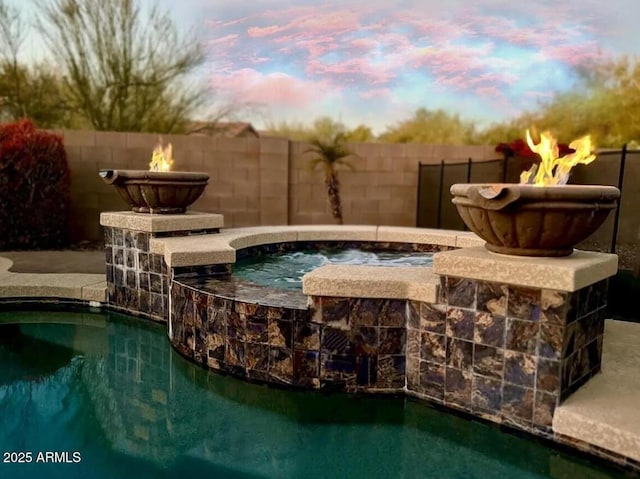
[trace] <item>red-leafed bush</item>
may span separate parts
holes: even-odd
[[[70,173],[61,136],[42,131],[37,131],[31,121],[25,119],[17,122],[0,125],[0,250],[19,248],[46,248],[63,246],[67,241],[67,224],[70,201]]]
[[[507,158],[513,157],[530,158],[534,158],[539,159],[538,154],[533,152],[529,147],[525,140],[521,139],[517,139],[509,143],[501,143],[496,146],[495,151],[503,154]],[[558,143],[559,157],[562,157],[575,151],[566,144]]]

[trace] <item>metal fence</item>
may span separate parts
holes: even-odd
[[[622,149],[600,151],[595,162],[589,165],[579,165],[573,168],[569,183],[574,184],[596,184],[617,186],[621,192],[619,205],[614,214],[609,215],[602,227],[578,246],[578,248],[617,253],[620,257],[621,268],[637,269],[639,255],[640,211],[640,150],[627,150],[626,145]],[[438,164],[419,164],[419,178],[417,198],[417,210],[416,226],[423,227],[462,230],[466,229],[451,201],[450,186],[456,183],[518,183],[521,172],[530,168],[533,161],[529,158],[512,157],[485,161],[475,161],[471,158],[461,161],[442,161]]]

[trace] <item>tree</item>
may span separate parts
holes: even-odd
[[[454,144],[467,144],[472,143],[475,132],[475,126],[473,122],[463,120],[456,114],[449,113],[441,109],[435,110],[430,110],[420,107],[415,113],[413,117],[387,129],[380,137],[380,141],[394,143],[409,143]]]
[[[180,36],[169,14],[160,11],[157,5],[151,6],[148,13],[143,15],[136,0],[55,0],[46,3],[41,0],[39,6],[42,16],[39,23],[53,55],[59,59],[67,99],[72,108],[83,115],[96,130],[127,131],[180,132],[208,90],[201,84],[187,84],[186,77],[205,61],[202,45],[194,38]]]
[[[43,64],[38,64],[28,67],[19,61],[19,52],[25,35],[23,18],[20,11],[10,6],[5,2],[0,0],[0,121],[14,121],[24,117],[29,117],[38,126],[44,128],[50,128],[70,125],[71,115],[67,107],[61,100],[61,82],[54,70]]]
[[[312,147],[305,152],[314,154],[311,164],[312,169],[316,169],[320,165],[324,171],[324,179],[328,197],[330,203],[332,215],[337,224],[343,224],[343,219],[340,192],[340,187],[336,168],[339,166],[353,167],[345,159],[352,155],[352,152],[348,150],[345,144],[345,139],[343,133],[337,133],[329,140],[314,138],[310,140]]]
[[[345,137],[346,141],[351,142],[360,143],[364,143],[371,142],[375,141],[375,136],[372,131],[371,127],[361,124],[355,128],[346,132]]]

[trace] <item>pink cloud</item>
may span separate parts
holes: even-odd
[[[320,98],[328,94],[327,86],[320,82],[299,79],[283,73],[276,73],[264,74],[253,69],[244,68],[227,75],[217,75],[212,79],[213,87],[247,103],[277,105],[295,108],[302,108],[307,107]]]
[[[288,27],[281,27],[273,25],[268,27],[252,27],[248,28],[247,33],[251,37],[262,37],[269,36],[282,31]]]

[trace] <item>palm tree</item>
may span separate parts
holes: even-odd
[[[341,165],[352,169],[352,165],[344,160],[348,157],[354,154],[346,148],[345,139],[343,133],[337,133],[331,139],[327,140],[316,137],[312,138],[309,142],[312,146],[305,153],[314,153],[315,157],[311,161],[311,166],[314,170],[321,164],[324,170],[325,183],[333,217],[337,224],[343,224],[342,208],[341,203],[339,182],[336,167]]]

